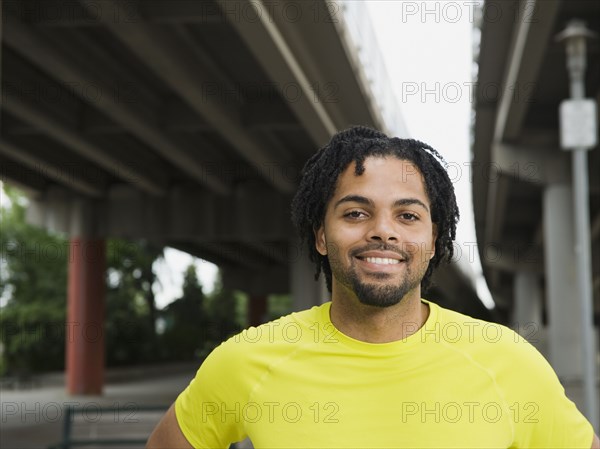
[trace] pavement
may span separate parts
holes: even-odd
[[[137,368],[133,371],[119,370],[117,376],[107,376],[108,380],[102,396],[71,396],[65,391],[64,384],[36,382],[30,388],[8,389],[0,389],[0,449],[44,449],[61,442],[66,407],[70,405],[83,409],[73,420],[73,437],[88,438],[139,438],[145,440],[166,410],[194,376],[197,366],[193,365],[184,366],[179,365],[176,370],[168,369],[160,375],[160,370],[147,370],[145,378],[143,369]],[[145,411],[144,407],[158,407],[159,411]]]

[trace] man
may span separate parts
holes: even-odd
[[[600,448],[591,425],[566,397],[558,379],[544,358],[530,345],[507,328],[449,311],[420,298],[435,267],[451,258],[458,213],[453,187],[437,151],[418,141],[392,138],[366,127],[355,127],[338,134],[306,163],[298,191],[292,203],[292,218],[316,265],[316,278],[323,271],[332,301],[247,330],[223,343],[205,360],[194,379],[158,425],[148,443],[149,448],[185,447],[224,448],[247,437],[259,448],[450,448],[505,448],[514,447],[563,448]]]

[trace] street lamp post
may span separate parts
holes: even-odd
[[[598,413],[598,405],[596,401],[596,369],[595,340],[593,334],[592,284],[588,194],[588,174],[587,151],[597,145],[597,129],[596,104],[594,100],[585,98],[585,89],[584,78],[586,66],[586,39],[596,35],[587,29],[584,22],[577,20],[571,20],[564,31],[557,36],[558,40],[565,42],[570,83],[571,98],[562,102],[560,106],[560,115],[561,147],[572,152],[572,177],[574,201],[575,227],[575,254],[581,318],[584,400],[584,412],[595,427],[599,426]]]

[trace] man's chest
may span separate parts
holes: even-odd
[[[253,392],[248,402],[240,405],[239,413],[245,423],[248,434],[257,447],[442,447],[509,447],[513,430],[510,405],[504,402],[489,377],[470,371],[468,378],[459,367],[416,366],[411,368],[379,363],[345,366],[343,360],[334,365],[308,368],[288,364],[273,368],[269,374]]]

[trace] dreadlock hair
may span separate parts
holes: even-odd
[[[327,205],[334,193],[339,176],[351,163],[355,162],[355,176],[364,174],[364,160],[370,156],[386,157],[391,156],[413,163],[420,171],[424,179],[426,192],[430,201],[432,221],[437,227],[437,238],[435,244],[435,253],[420,284],[424,292],[429,287],[431,275],[442,261],[449,262],[453,255],[453,244],[456,234],[456,226],[459,216],[453,185],[445,169],[446,163],[442,156],[430,146],[417,140],[409,139],[391,138],[383,133],[365,126],[354,126],[333,136],[331,140],[307,161],[301,173],[300,185],[291,203],[291,219],[297,229],[302,244],[307,243],[309,259],[316,264],[315,281],[323,270],[328,290],[332,292],[332,273],[328,258],[317,252],[315,242],[315,231],[319,229],[324,222]]]

